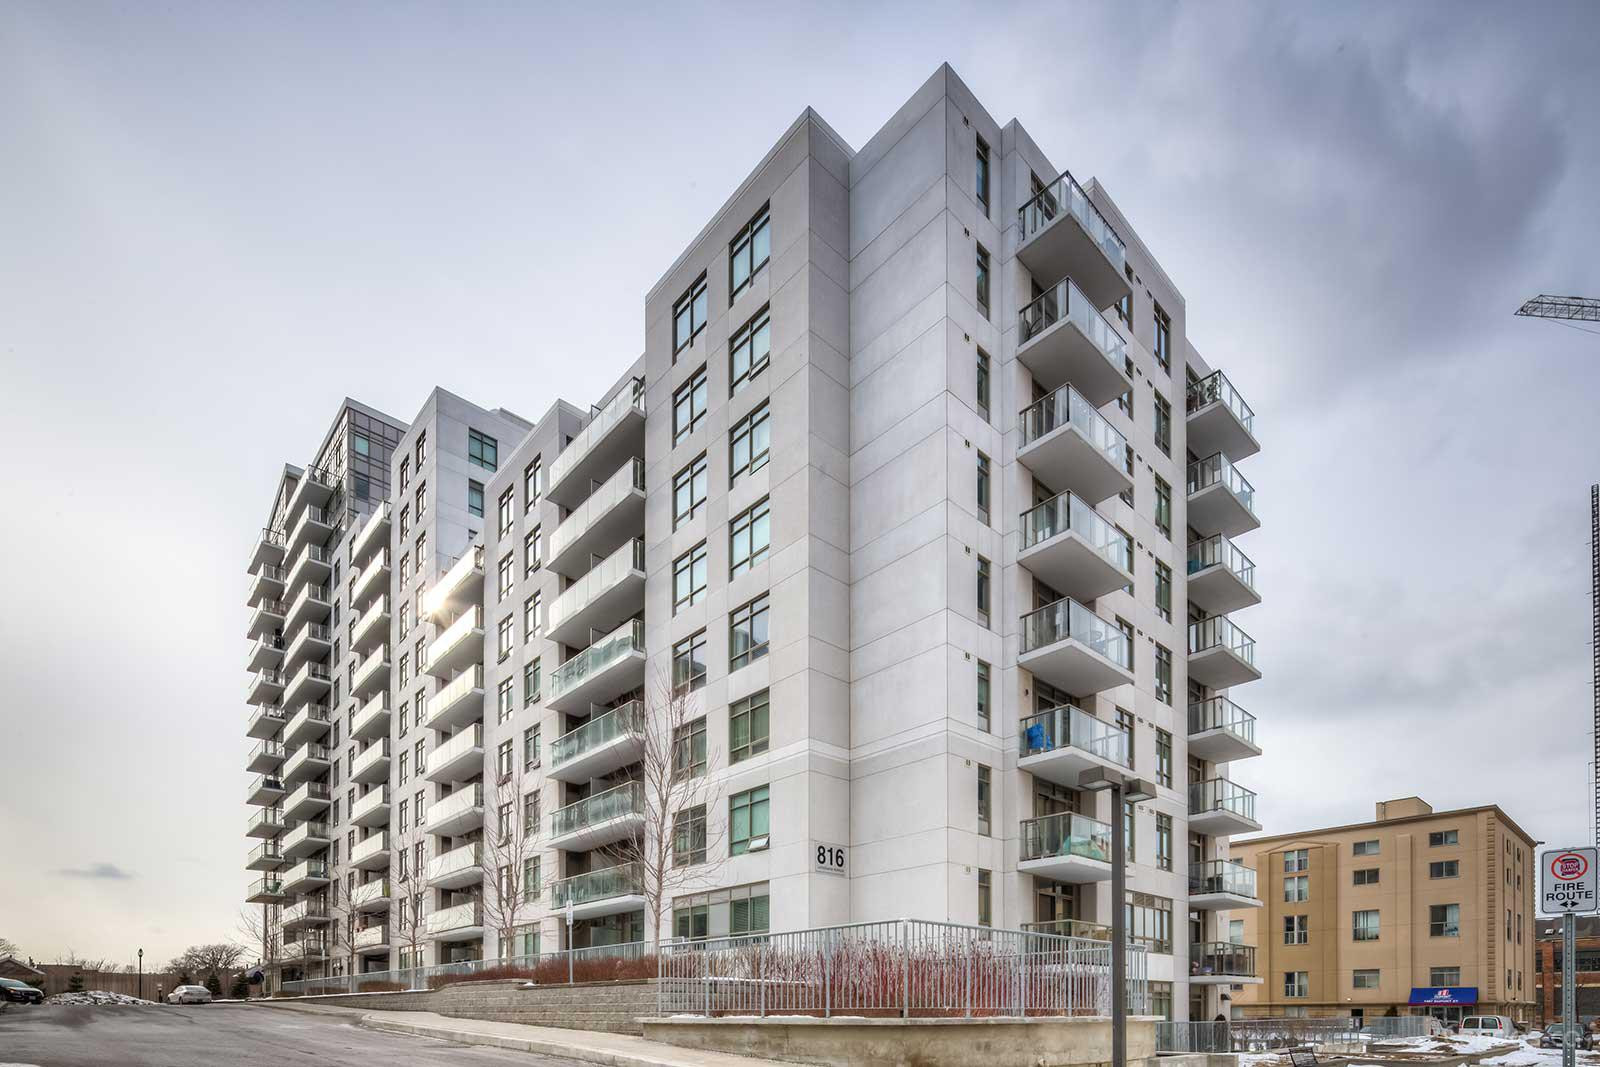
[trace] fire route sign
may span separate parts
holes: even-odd
[[[1540,856],[1540,910],[1546,915],[1587,914],[1600,911],[1600,866],[1596,847],[1587,847],[1547,850]]]

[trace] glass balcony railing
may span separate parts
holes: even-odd
[[[586,680],[597,675],[608,667],[635,652],[644,650],[644,626],[642,620],[633,619],[557,667],[550,677],[550,700],[557,700]]]
[[[1256,871],[1239,863],[1225,860],[1214,860],[1202,862],[1191,863],[1189,870],[1189,893],[1193,895],[1226,893],[1253,899],[1257,898]]]
[[[1021,929],[1026,932],[1109,942],[1112,938],[1112,932],[1109,926],[1084,920],[1072,919],[1059,919],[1021,923]]]
[[[561,837],[618,818],[643,814],[644,796],[641,784],[635,780],[604,791],[556,810],[551,814],[551,832],[553,837]]]
[[[1254,745],[1255,717],[1224,697],[1214,697],[1188,705],[1188,732],[1190,736],[1218,729],[1224,730],[1250,744]]]
[[[1021,548],[1025,550],[1065,532],[1075,532],[1086,541],[1095,552],[1123,571],[1132,571],[1132,548],[1128,538],[1082,499],[1065,491],[1021,514]]]
[[[551,558],[558,557],[577,539],[587,532],[594,521],[633,493],[644,491],[644,464],[641,458],[633,458],[568,514],[550,535],[549,553]]]
[[[1028,653],[1071,638],[1125,669],[1132,669],[1132,648],[1128,635],[1113,622],[1100,617],[1086,607],[1067,597],[1022,616],[1022,653]]]
[[[1060,813],[1024,820],[1021,824],[1021,845],[1020,860],[1025,861],[1056,858],[1077,857],[1109,863],[1111,858],[1111,826],[1076,813]]]
[[[1213,616],[1190,623],[1188,627],[1189,655],[1193,655],[1219,648],[1228,650],[1253,667],[1255,641],[1239,628],[1226,616]]]
[[[1120,373],[1126,372],[1126,342],[1070,279],[1063,279],[1024,307],[1019,312],[1019,344],[1024,344],[1059,321],[1068,320],[1091,342]]]
[[[1125,268],[1125,244],[1069,173],[1064,172],[1019,209],[1020,243],[1031,239],[1062,215],[1071,214],[1119,272]]]
[[[642,894],[642,866],[636,863],[626,863],[554,881],[551,885],[551,907],[558,910],[564,909],[568,903],[576,905],[617,897]]]
[[[469,577],[475,574],[481,580],[484,563],[484,546],[476,545],[452,563],[444,575],[423,596],[423,613],[431,617],[442,608]]]
[[[287,851],[307,841],[326,841],[329,837],[328,823],[320,820],[294,821],[287,825],[282,844]]]
[[[391,895],[391,887],[388,878],[379,878],[366,882],[357,884],[350,894],[351,903],[357,908],[379,901],[388,900]]]
[[[1127,731],[1111,723],[1105,722],[1072,705],[1060,705],[1036,713],[1020,720],[1019,727],[1020,756],[1027,757],[1065,747],[1076,748],[1122,766],[1128,766],[1129,737]]]
[[[427,646],[427,661],[430,667],[449,653],[464,640],[468,639],[473,632],[483,628],[483,610],[481,605],[475,605],[454,621],[436,638]]]
[[[589,721],[556,739],[551,746],[551,768],[557,768],[570,761],[623,737],[641,735],[644,728],[644,708],[640,701],[632,701],[622,706],[591,717]]]
[[[1226,487],[1250,513],[1254,515],[1254,488],[1237,470],[1228,458],[1220,453],[1215,453],[1208,457],[1189,464],[1187,474],[1187,494],[1191,496],[1215,484],[1220,484]]]
[[[1187,570],[1190,576],[1214,566],[1223,566],[1249,588],[1254,590],[1255,564],[1225,536],[1219,534],[1189,542]]]
[[[455,760],[470,753],[475,749],[481,749],[483,744],[483,725],[480,721],[458,732],[436,748],[428,761],[430,766],[443,767]]]
[[[1075,427],[1108,462],[1120,470],[1124,468],[1125,437],[1100,414],[1098,410],[1069,385],[1064,385],[1022,411],[1019,416],[1021,435],[1021,448],[1026,448],[1056,430],[1069,425]]]
[[[279,843],[270,841],[257,846],[248,854],[247,866],[262,862],[278,861],[282,859]]]
[[[428,698],[425,705],[425,721],[431,723],[436,715],[444,709],[452,707],[470,692],[482,689],[484,682],[483,665],[475,664],[462,672]]]
[[[1255,822],[1255,809],[1256,793],[1221,777],[1189,785],[1189,812],[1191,816],[1212,813],[1229,813]]]
[[[1235,417],[1246,430],[1253,433],[1253,411],[1221,371],[1216,371],[1188,386],[1186,398],[1186,412],[1192,413],[1215,402],[1221,402]]]
[[[427,822],[437,826],[484,806],[484,791],[482,782],[476,782],[462,787],[434,802],[427,812]]]
[[[1228,942],[1209,942],[1191,946],[1190,961],[1192,977],[1213,976],[1231,976],[1254,977],[1256,973],[1256,947]]]
[[[255,797],[261,794],[271,792],[282,793],[284,786],[283,779],[276,774],[263,774],[253,778],[247,789],[247,798]]]
[[[281,807],[266,807],[249,816],[247,820],[247,836],[257,836],[252,832],[260,830],[269,830],[284,826],[284,816]]]
[[[386,807],[390,801],[387,783],[376,785],[357,799],[350,809],[350,819],[358,820],[379,808]]]
[[[619,392],[557,456],[551,465],[548,482],[550,486],[559,485],[596,444],[631,412],[645,415],[645,396],[643,379],[636,378]]]
[[[286,683],[285,675],[281,671],[273,669],[267,669],[254,673],[247,681],[247,691],[254,691],[258,686],[282,688]]]
[[[281,879],[274,877],[253,880],[247,884],[246,899],[270,896],[282,896],[284,892]]]
[[[603,593],[609,591],[631,573],[644,571],[645,555],[643,538],[634,538],[619,548],[573,583],[554,600],[549,611],[549,621],[552,631],[585,608]]]
[[[478,869],[484,860],[481,842],[471,842],[435,856],[428,861],[427,870],[427,879],[431,881]]]
[[[303,900],[283,909],[280,916],[280,923],[284,926],[293,926],[310,921],[326,921],[331,917],[328,905],[325,901]]]
[[[284,881],[290,885],[309,880],[319,880],[326,881],[328,877],[328,870],[326,862],[321,859],[309,859],[302,862],[284,874]]]

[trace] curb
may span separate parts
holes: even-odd
[[[457,1044],[493,1047],[540,1054],[612,1067],[676,1067],[678,1065],[659,1059],[568,1045],[555,1042],[478,1033],[444,1027],[377,1020],[365,1015],[359,1022],[362,1027],[375,1030],[437,1039]]]

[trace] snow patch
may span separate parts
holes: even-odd
[[[49,1005],[142,1006],[157,1006],[154,1002],[123,994],[104,991],[85,991],[83,992],[68,992],[57,994],[46,999],[44,1003]]]

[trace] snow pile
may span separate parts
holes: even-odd
[[[46,999],[44,1003],[53,1005],[138,1006],[155,1006],[155,1002],[123,994],[96,990],[92,991],[59,993]]]

